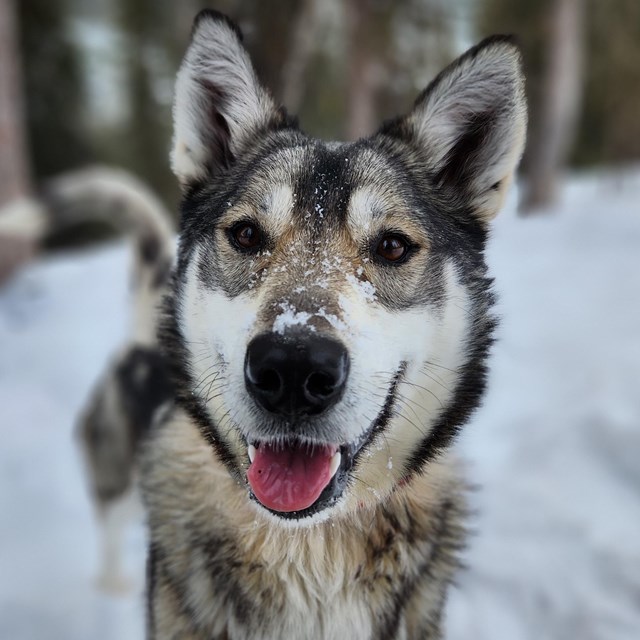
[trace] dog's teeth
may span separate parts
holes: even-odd
[[[248,455],[251,462],[253,462],[256,454],[256,449],[254,445],[249,444],[248,447]]]
[[[332,478],[336,473],[340,465],[341,459],[341,455],[339,451],[334,454],[334,455],[331,460],[330,467],[330,474]]]

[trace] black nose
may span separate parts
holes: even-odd
[[[245,384],[247,389],[261,407],[272,413],[288,417],[318,414],[326,410],[339,400],[344,390],[349,370],[349,356],[344,346],[336,340],[307,334],[285,339],[276,334],[263,334],[253,339],[248,345],[245,361]]]

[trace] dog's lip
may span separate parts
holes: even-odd
[[[299,520],[310,517],[336,503],[342,495],[350,477],[350,472],[362,453],[374,439],[378,433],[384,429],[391,415],[396,395],[396,391],[407,367],[407,362],[403,361],[393,377],[389,389],[382,407],[376,418],[365,432],[354,442],[338,445],[332,445],[337,447],[336,454],[340,455],[339,462],[332,471],[331,479],[315,501],[308,507],[302,510],[285,512],[270,509],[261,504],[261,506],[281,518]],[[247,447],[247,456],[251,464],[251,447],[259,446],[261,440],[253,439],[249,441],[245,440]],[[309,445],[326,446],[327,442],[308,442]],[[260,502],[253,493],[249,484],[250,495],[253,499]]]

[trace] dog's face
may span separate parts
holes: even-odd
[[[303,523],[316,521],[341,505],[346,511],[383,498],[440,452],[480,400],[493,324],[490,293],[483,256],[486,225],[498,209],[522,150],[526,119],[518,50],[504,37],[483,42],[443,72],[418,99],[411,114],[387,124],[374,136],[351,144],[326,144],[303,135],[258,83],[235,26],[216,12],[203,12],[196,21],[192,41],[180,71],[176,89],[173,167],[184,188],[179,264],[163,342],[172,352],[181,385],[180,398],[229,470],[241,481],[262,512]]]

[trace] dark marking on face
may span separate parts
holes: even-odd
[[[317,143],[310,148],[307,156],[303,161],[295,179],[294,190],[296,194],[295,213],[299,224],[313,229],[316,241],[325,227],[335,230],[338,225],[344,222],[352,188],[352,179],[349,161],[350,151],[348,147],[330,151],[324,143]]]

